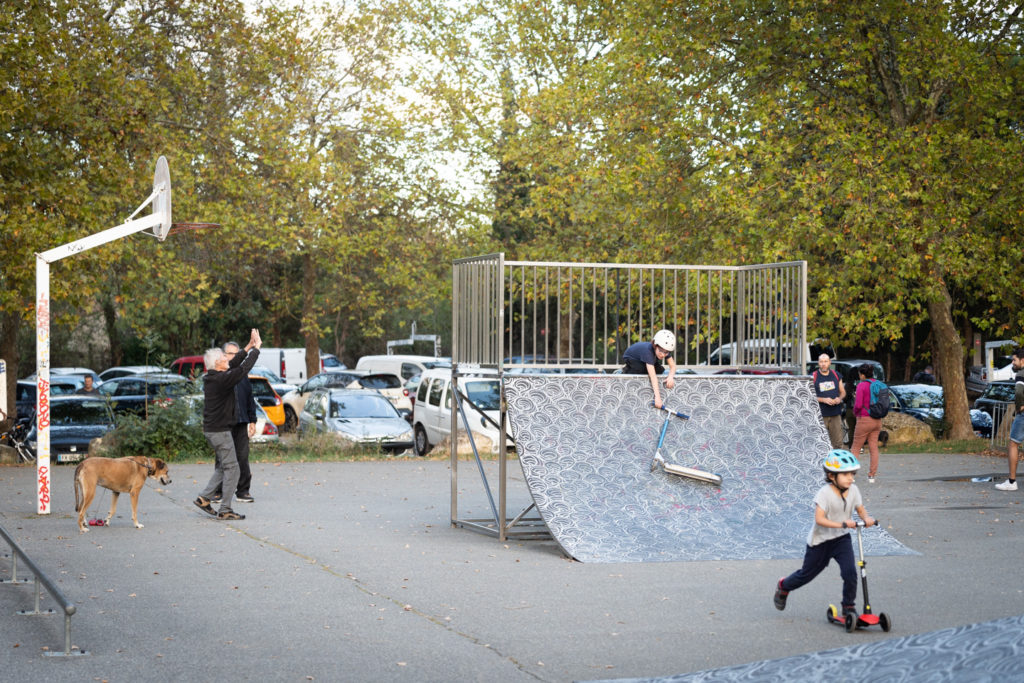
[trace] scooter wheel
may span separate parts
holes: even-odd
[[[827,619],[830,623],[835,622],[837,623],[841,621],[838,617],[838,611],[835,605],[830,604],[827,609],[826,616]]]
[[[857,623],[857,616],[851,613],[847,613],[845,616],[844,626],[845,625],[846,632],[851,633],[855,631]]]
[[[891,628],[891,622],[887,614],[883,612],[879,614],[879,624],[884,632],[889,632]]]

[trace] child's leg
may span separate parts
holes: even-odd
[[[833,543],[829,541],[815,546],[807,546],[802,567],[783,579],[780,585],[781,589],[788,592],[796,589],[811,581],[827,567],[832,555],[828,547]]]
[[[843,586],[843,596],[842,603],[843,609],[856,608],[858,573],[850,535],[846,534],[836,540],[833,549],[833,557],[839,565]]]

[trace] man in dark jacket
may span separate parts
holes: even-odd
[[[252,477],[249,462],[249,443],[256,430],[256,408],[250,380],[246,375],[235,386],[236,414],[236,424],[230,429],[239,468],[239,476],[235,498],[237,502],[249,503],[254,501],[250,491]],[[239,354],[240,348],[235,341],[224,343],[223,350],[229,361]],[[219,489],[214,495],[214,501],[222,495]]]
[[[237,423],[237,403],[235,395],[235,386],[246,377],[258,358],[261,341],[258,330],[253,329],[244,354],[239,353],[230,358],[219,348],[209,349],[204,356],[207,372],[204,378],[204,407],[203,432],[216,454],[214,474],[204,490],[193,503],[208,514],[227,520],[245,519],[230,508],[239,481],[239,467],[231,432]],[[210,502],[218,488],[224,492],[218,512],[213,510]]]

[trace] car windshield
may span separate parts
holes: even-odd
[[[488,410],[493,411],[500,410],[500,389],[497,380],[469,380],[464,383],[465,392],[470,401],[482,410]]]
[[[54,402],[51,406],[51,425],[105,425],[111,422],[105,402],[98,400],[90,401],[68,401]]]
[[[389,418],[396,417],[401,419],[397,412],[389,401],[384,397],[372,394],[360,395],[349,395],[332,399],[330,409],[330,416],[337,418]]]
[[[326,369],[327,368],[343,368],[343,366],[337,358],[333,356],[325,356],[321,358],[322,362],[322,366]]]
[[[905,408],[917,408],[924,409],[943,408],[943,397],[941,387],[929,386],[920,386],[912,389],[907,387],[892,387],[891,389]]]
[[[264,379],[264,381],[250,380],[253,395],[256,397],[272,397],[276,396],[276,392],[273,389],[268,381]]]
[[[369,389],[394,389],[402,386],[400,379],[395,375],[383,374],[377,375],[370,375],[360,378],[357,382],[363,387]]]
[[[272,383],[277,383],[279,384],[284,383],[282,379],[271,370],[261,367],[254,367],[251,371],[252,374],[267,378]]]

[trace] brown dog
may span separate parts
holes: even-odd
[[[76,469],[74,480],[76,507],[80,532],[85,533],[88,529],[84,523],[84,517],[95,495],[97,485],[105,487],[112,492],[112,500],[110,510],[106,520],[108,524],[115,513],[120,493],[130,492],[133,524],[137,528],[144,528],[137,518],[138,499],[147,477],[157,479],[163,486],[171,483],[168,466],[162,459],[139,456],[116,458],[90,457],[81,462]]]

